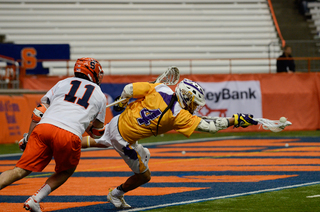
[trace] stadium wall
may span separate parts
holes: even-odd
[[[234,74],[230,75],[226,74],[216,75],[182,75],[179,79],[188,78],[201,83],[240,82],[259,81],[261,92],[262,114],[264,118],[276,120],[283,116],[293,123],[292,126],[286,128],[286,130],[316,130],[320,129],[320,103],[320,74],[316,73],[301,73],[289,74],[285,73],[283,74]],[[38,94],[25,94],[17,96],[0,95],[0,117],[2,125],[0,129],[0,143],[11,143],[19,141],[22,137],[23,133],[28,131],[31,114],[34,108],[39,102],[42,95]],[[130,75],[124,76],[105,76],[101,85],[102,89],[108,97],[109,102],[113,101],[115,95],[118,95],[125,84],[133,82],[146,81],[153,81],[157,76],[144,75],[142,76]],[[48,90],[57,82],[63,78],[59,77],[46,77],[42,76],[38,77],[33,76],[24,78],[23,83],[24,89],[37,90]],[[256,126],[238,129],[230,128],[224,131],[262,131],[264,130]],[[107,109],[107,113],[106,122],[109,122],[114,115],[110,109]],[[110,88],[106,93],[105,88]],[[174,85],[170,88],[174,89]]]

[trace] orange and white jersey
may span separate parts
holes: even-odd
[[[39,124],[48,123],[69,131],[77,135],[81,138],[86,129],[91,121],[97,119],[103,123],[105,119],[106,107],[106,99],[99,86],[96,84],[87,80],[75,77],[71,77],[60,81],[53,87],[42,97],[41,102],[50,104],[49,108],[45,112]]]
[[[155,135],[156,135],[158,121],[163,111],[167,108],[174,93],[169,87],[163,84],[159,83],[154,84],[145,82],[138,83],[133,83],[133,98],[137,98],[137,100],[127,106],[126,110],[120,115],[118,125],[120,134],[127,142],[132,143],[138,140]],[[161,134],[171,130],[175,130],[180,133],[188,137],[192,134],[202,119],[192,115],[186,110],[182,109],[179,103],[176,100],[173,105],[162,117],[158,129],[158,134]]]

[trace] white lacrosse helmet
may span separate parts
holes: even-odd
[[[192,114],[199,111],[205,104],[204,90],[199,84],[188,79],[185,79],[179,83],[176,87],[175,92],[179,103],[181,107],[187,110]]]

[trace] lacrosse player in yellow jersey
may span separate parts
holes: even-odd
[[[127,100],[121,108],[126,109],[119,115],[114,117],[106,127],[104,135],[99,139],[95,139],[88,137],[82,138],[82,147],[108,147],[112,146],[118,152],[134,173],[134,175],[128,178],[125,182],[109,192],[107,199],[118,208],[130,208],[131,206],[125,202],[123,195],[127,192],[136,188],[150,181],[151,177],[151,173],[148,167],[148,162],[150,158],[150,154],[149,150],[138,143],[138,140],[170,131],[174,130],[188,137],[196,130],[211,133],[215,133],[232,125],[236,127],[246,127],[257,123],[252,118],[253,116],[246,114],[236,114],[231,118],[220,118],[214,121],[208,122],[193,114],[201,109],[205,104],[205,97],[203,88],[197,83],[187,79],[185,79],[176,86],[175,93],[166,85],[161,83],[154,83],[142,82],[129,84],[124,87],[121,97]],[[130,98],[137,98],[137,100],[126,106]]]

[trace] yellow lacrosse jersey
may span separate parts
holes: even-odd
[[[141,82],[137,83],[133,83],[133,98],[137,98],[137,100],[129,104],[123,113],[120,115],[118,125],[120,134],[127,142],[132,143],[136,142],[138,140],[155,135],[157,135],[157,125],[160,117],[169,104],[171,99],[173,98],[174,92],[166,85],[159,83],[154,84],[145,82]],[[178,101],[176,99],[173,106],[167,110],[167,112],[162,117],[158,129],[158,134],[162,134],[171,130],[175,130],[180,133],[188,137],[192,134],[202,119],[192,115],[186,110],[182,109]]]

